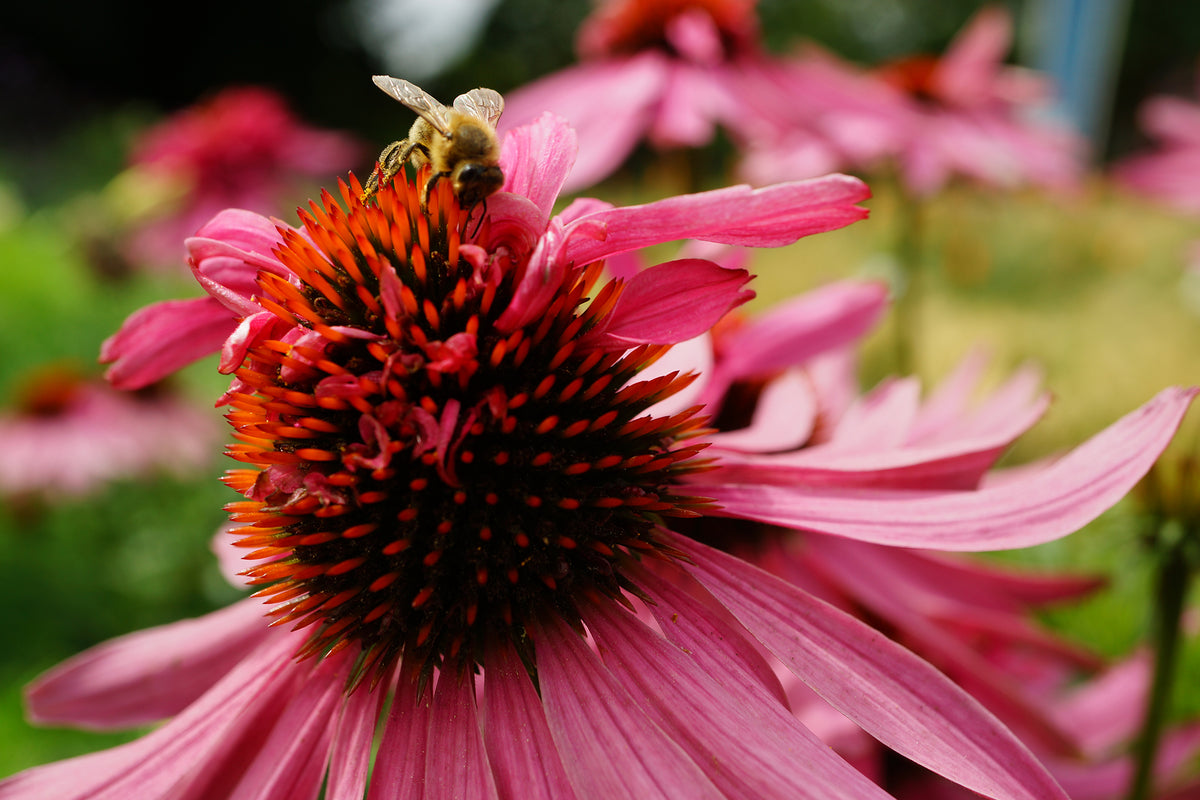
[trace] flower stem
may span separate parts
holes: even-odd
[[[921,200],[905,192],[901,191],[896,212],[896,236],[895,255],[901,273],[894,308],[895,357],[897,374],[906,375],[914,371],[920,336],[919,307],[924,292],[925,276],[922,268],[923,242],[923,204]]]
[[[1155,604],[1153,609],[1154,663],[1152,680],[1141,732],[1135,751],[1136,769],[1128,794],[1129,800],[1147,800],[1152,796],[1154,767],[1166,719],[1175,673],[1182,626],[1182,614],[1191,576],[1190,531],[1183,531],[1171,520],[1160,524],[1155,538],[1157,555],[1155,570]]]

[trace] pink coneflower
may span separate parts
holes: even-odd
[[[346,134],[312,128],[298,119],[281,96],[267,88],[234,86],[177,113],[143,133],[133,147],[129,162],[143,182],[148,179],[165,187],[170,200],[137,225],[126,244],[127,255],[137,264],[161,265],[179,263],[184,255],[181,243],[220,210],[235,206],[269,214],[293,207],[314,180],[363,155],[362,145]]]
[[[577,46],[580,63],[507,93],[502,130],[530,122],[546,109],[564,117],[578,132],[581,155],[563,186],[569,192],[594,184],[616,170],[642,140],[659,149],[700,147],[713,141],[718,125],[739,139],[758,128],[762,107],[754,98],[759,72],[772,69],[771,59],[761,47],[754,0],[603,0],[578,31]]]
[[[1081,136],[1049,118],[1047,82],[1035,72],[1003,64],[1012,42],[1012,20],[1001,6],[987,6],[974,16],[941,57],[912,56],[867,72],[822,53],[796,62],[778,83],[785,94],[774,105],[792,113],[792,122],[750,147],[744,174],[757,182],[804,176],[810,166],[875,169],[885,160],[893,162],[907,188],[919,197],[934,194],[954,176],[1002,188],[1029,185],[1066,189],[1074,187],[1083,171],[1086,146]],[[797,161],[796,148],[803,154],[814,150],[822,159],[810,156]],[[797,164],[798,172],[783,172],[791,162]]]
[[[1175,209],[1190,214],[1200,213],[1200,109],[1199,102],[1178,97],[1156,96],[1146,101],[1138,111],[1142,130],[1155,142],[1152,150],[1132,155],[1114,165],[1112,174],[1119,183],[1139,193],[1155,199]]]
[[[657,264],[624,281],[602,282],[603,259],[681,237],[735,245],[774,246],[860,219],[867,188],[844,175],[753,190],[737,187],[624,208],[584,199],[550,216],[575,148],[570,129],[548,116],[505,137],[504,185],[478,221],[457,206],[444,180],[421,209],[425,188],[399,178],[365,206],[355,179],[302,212],[299,230],[227,214],[190,245],[198,276],[211,258],[258,277],[253,293],[220,295],[243,321],[231,321],[223,364],[236,375],[226,397],[237,441],[228,453],[244,465],[226,478],[245,498],[230,506],[257,595],[209,617],[127,637],[88,653],[39,685],[31,706],[35,718],[110,726],[174,717],[132,745],[26,771],[0,784],[0,797],[297,798],[425,797],[602,798],[869,798],[887,795],[820,741],[791,714],[769,659],[775,659],[880,741],[918,763],[991,798],[1065,798],[1027,749],[979,704],[922,659],[810,593],[681,532],[701,520],[810,515],[798,526],[906,545],[976,550],[1063,536],[1119,498],[1165,447],[1193,393],[1171,388],[1039,476],[1038,485],[975,491],[805,481],[747,462],[736,474],[700,454],[711,440],[700,405],[677,406],[694,376],[650,367],[677,343],[694,342],[749,296],[747,273],[693,257]],[[803,329],[819,341],[852,340],[880,289],[829,296],[813,318],[780,313],[731,335],[722,381],[789,365]],[[171,359],[141,350],[159,369]],[[265,627],[262,604],[280,625]],[[749,507],[746,490],[765,490]]]
[[[26,500],[86,495],[113,481],[150,476],[157,472],[187,474],[212,463],[212,448],[220,439],[220,421],[160,387],[136,393],[120,392],[66,364],[56,364],[31,373],[17,390],[14,407],[0,413],[0,495],[10,499]]]

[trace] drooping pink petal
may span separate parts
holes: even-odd
[[[1025,477],[975,491],[955,492],[833,488],[721,483],[720,470],[696,476],[694,490],[715,499],[722,507],[716,513],[784,526],[833,534],[881,544],[960,551],[981,551],[1023,547],[1050,541],[1079,529],[1122,498],[1145,474],[1169,442],[1197,391],[1173,386],[1053,464]]]
[[[765,697],[786,706],[788,699],[773,663],[769,662],[767,652],[737,620],[686,571],[661,564],[635,564],[630,567],[630,576],[654,603],[647,606],[666,638],[682,647],[701,668],[724,683],[729,693],[743,702],[759,702]]]
[[[668,542],[692,557],[691,572],[769,649],[811,688],[889,747],[924,766],[986,796],[999,799],[1047,800],[1067,797],[1040,764],[1018,740],[969,695],[928,664],[862,622],[747,563],[676,534],[668,534]]]
[[[542,698],[549,726],[579,800],[608,800],[619,797],[646,799],[675,798],[682,800],[721,800],[724,796],[667,733],[649,719],[578,634],[553,617],[536,628],[537,658]]]
[[[246,653],[267,631],[263,605],[248,599],[202,617],[143,630],[98,645],[63,662],[34,681],[26,692],[29,717],[40,724],[63,724],[98,730],[129,728],[158,721],[177,714],[194,702],[244,657]]]
[[[396,684],[393,700],[383,728],[382,737],[371,777],[367,800],[422,800],[425,792],[425,769],[427,734],[430,719],[431,691],[429,686],[419,697],[416,673],[402,668]]]
[[[27,770],[0,782],[0,796],[7,800],[122,800],[136,796],[140,800],[201,800],[227,795],[254,760],[257,747],[294,692],[296,674],[291,657],[296,640],[281,636],[275,643],[252,651],[207,693],[166,724],[129,744]]]
[[[337,717],[328,763],[328,775],[324,800],[362,800],[365,794],[370,770],[373,743],[376,725],[387,694],[383,688],[360,685],[344,701]]]
[[[1035,409],[1045,409],[1050,399],[1047,393],[1040,391],[1041,371],[1029,365],[1019,368],[998,388],[989,392],[986,398],[975,408],[970,408],[967,402],[982,363],[975,367],[968,358],[954,374],[940,385],[923,403],[909,433],[910,441],[932,442],[947,441],[962,437],[993,433],[1001,429],[1016,430],[1023,420],[1029,425],[1039,416]]]
[[[651,122],[648,139],[656,147],[662,149],[674,147],[699,148],[712,141],[716,134],[717,123],[728,119],[737,120],[738,112],[744,110],[732,93],[736,90],[725,78],[725,73],[689,63],[676,62],[671,64],[665,75],[665,85]]]
[[[1080,754],[1076,743],[1048,712],[1042,699],[1023,691],[1022,683],[959,637],[931,622],[946,604],[917,586],[896,578],[888,568],[886,549],[831,537],[814,537],[815,541],[807,554],[817,569],[834,580],[872,614],[894,626],[902,635],[895,637],[908,643],[941,668],[960,678],[960,684],[1019,734],[1022,741],[1039,751],[1071,756]]]
[[[118,389],[135,390],[156,382],[198,359],[218,351],[238,324],[227,308],[209,297],[182,300],[167,300],[144,307],[130,316],[118,331],[103,342],[100,353],[100,362],[110,364],[104,376]]]
[[[893,570],[899,570],[912,575],[912,581],[928,586],[936,586],[944,595],[968,598],[972,604],[1003,611],[1017,611],[1027,607],[1078,599],[1104,585],[1105,579],[1088,575],[1036,574],[977,559],[936,552],[895,549],[889,551]]]
[[[500,797],[528,800],[574,800],[575,796],[552,738],[541,703],[524,667],[511,644],[503,643],[488,651],[485,667],[486,681],[484,696],[485,741]]]
[[[229,800],[265,800],[274,798],[296,800],[316,799],[322,786],[337,709],[343,696],[345,672],[349,665],[349,653],[344,651],[321,661],[293,695],[233,793]]]
[[[498,800],[499,797],[484,748],[476,707],[473,673],[451,674],[443,672],[438,679],[430,714],[424,778],[426,796],[430,798],[471,798],[475,800]]]
[[[751,277],[747,271],[726,269],[706,260],[696,259],[680,259],[655,266],[640,272],[626,284],[603,329],[587,333],[580,341],[579,352],[591,350],[625,350],[642,343],[673,344],[696,337],[713,327],[729,311],[753,298],[753,292],[742,288]]]
[[[647,714],[674,739],[706,773],[726,797],[778,798],[783,799],[886,798],[886,793],[831,752],[780,703],[762,692],[738,697],[690,658],[685,650],[673,645],[613,604],[588,608],[583,615],[606,663]]]
[[[669,198],[642,205],[608,209],[581,216],[567,227],[586,223],[603,225],[606,234],[603,239],[587,238],[572,240],[565,255],[568,260],[578,264],[587,264],[614,254],[674,240],[692,239],[736,245],[774,247],[789,244],[810,234],[837,229],[867,217],[867,211],[857,204],[871,196],[867,186],[858,179],[843,175],[832,175],[821,178],[780,184],[756,190],[744,185]]]

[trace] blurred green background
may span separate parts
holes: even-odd
[[[143,127],[229,84],[260,84],[278,88],[310,125],[351,131],[379,145],[395,138],[397,114],[366,78],[388,67],[355,31],[352,4],[303,0],[285,5],[242,3],[235,17],[210,8],[188,9],[183,26],[146,7],[97,4],[7,4],[0,20],[0,405],[23,370],[51,359],[93,364],[100,344],[130,312],[158,298],[198,294],[180,275],[132,275],[116,283],[99,279],[71,233],[89,211],[86,202],[123,168],[131,137]],[[929,386],[977,345],[993,353],[993,380],[1027,360],[1040,365],[1056,400],[1046,419],[1005,458],[1011,464],[1071,446],[1141,403],[1166,384],[1200,382],[1200,282],[1184,270],[1185,247],[1200,236],[1200,223],[1122,193],[1103,178],[1106,161],[1143,144],[1136,127],[1136,105],[1152,92],[1190,93],[1200,41],[1200,4],[1139,0],[1129,4],[1124,49],[1096,175],[1079,197],[1066,201],[1032,191],[998,194],[957,186],[931,202],[924,265],[930,280],[916,367]],[[5,609],[6,644],[0,652],[0,775],[130,738],[32,728],[22,719],[20,688],[36,674],[75,652],[112,636],[220,607],[236,595],[218,576],[208,543],[233,495],[216,480],[225,466],[217,459],[206,475],[119,484],[98,496],[44,508],[0,508],[0,608]],[[913,51],[938,51],[981,3],[965,0],[762,0],[760,14],[769,47],[781,53],[806,36],[864,64]],[[1113,588],[1091,601],[1047,615],[1047,622],[1108,655],[1123,654],[1145,636],[1147,563],[1137,544],[1145,522],[1129,500],[1079,535],[1004,559],[1110,575]],[[420,82],[443,98],[480,83],[505,91],[573,61],[572,34],[590,6],[549,0],[506,0],[478,13],[483,22],[462,55]],[[897,193],[885,178],[873,178],[870,220],[755,257],[759,306],[839,277],[890,275]],[[665,161],[642,151],[628,170],[588,193],[620,203],[644,201],[691,188]],[[892,330],[886,322],[866,343],[862,378],[868,386],[891,371]],[[211,358],[183,373],[184,391],[209,404],[223,387]],[[727,183],[728,146],[720,141],[693,163],[709,165],[704,185]],[[1176,716],[1200,714],[1200,687],[1184,682],[1176,699]],[[1200,648],[1192,645],[1180,674],[1199,674]],[[1199,426],[1189,422],[1179,448],[1193,447]],[[432,14],[435,4],[414,4],[417,14]]]

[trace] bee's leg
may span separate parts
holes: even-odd
[[[394,142],[385,147],[378,158],[376,167],[369,178],[363,192],[361,199],[365,201],[375,194],[381,186],[392,180],[402,169],[414,150],[419,148],[428,155],[428,149],[419,142],[406,139]]]
[[[477,203],[468,210],[468,215],[467,220],[469,221],[471,213],[476,207],[480,207],[480,212],[479,217],[476,223],[475,230],[470,234],[470,238],[473,239],[477,236],[487,211],[487,198],[485,198],[478,203]]]

